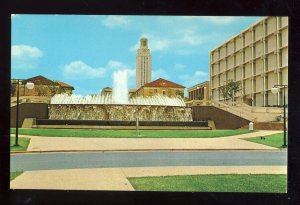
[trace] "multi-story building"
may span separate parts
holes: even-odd
[[[158,95],[172,97],[181,96],[183,99],[184,95],[184,91],[185,87],[181,85],[175,83],[161,78],[160,78],[156,80],[148,83],[138,89],[133,95],[133,97],[137,96],[141,96],[144,97]]]
[[[189,88],[188,89],[188,96],[189,100],[209,100],[209,81],[205,81],[205,82],[200,83]]]
[[[276,94],[271,93],[271,88],[275,85],[281,84],[288,85],[288,17],[269,16],[263,18],[240,33],[211,51],[210,56],[210,95],[213,100],[224,101],[219,91],[220,86],[224,85],[229,80],[237,81],[241,82],[241,90],[236,95],[235,100],[246,103],[253,106],[264,106],[283,105],[283,88]],[[286,89],[286,98],[288,93]]]
[[[148,42],[147,38],[141,38],[140,41],[140,47],[137,51],[136,60],[136,89],[138,89],[145,84],[151,82],[152,63],[151,59],[151,55],[150,50],[148,47]]]

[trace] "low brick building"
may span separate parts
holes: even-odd
[[[11,95],[12,97],[16,97],[17,93],[17,88],[19,87],[19,96],[44,96],[51,97],[56,94],[63,93],[65,93],[72,94],[74,87],[63,82],[55,81],[49,79],[43,76],[39,75],[34,77],[22,80],[20,80],[20,82],[19,86],[16,86],[17,81],[13,79],[11,80],[11,84],[14,85],[14,90],[12,90]],[[25,87],[27,86],[25,86],[27,82],[31,82],[34,83],[34,89],[30,90]]]
[[[185,87],[181,85],[175,83],[161,78],[146,84],[141,87],[137,90],[133,96],[141,96],[145,97],[150,96],[159,95],[171,97],[181,96],[183,99],[184,95],[184,91]]]

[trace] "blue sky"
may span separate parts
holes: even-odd
[[[159,78],[164,78],[187,87],[209,80],[209,52],[214,48],[260,19],[262,17],[240,17],[186,16],[120,16],[88,15],[12,15],[12,78],[24,79],[40,75],[44,76],[52,80],[62,81],[75,87],[74,93],[83,95],[100,93],[102,88],[113,85],[112,72],[119,70],[128,70],[128,85],[129,89],[135,89],[135,67],[136,51],[141,37],[147,37],[152,56],[152,80]]]

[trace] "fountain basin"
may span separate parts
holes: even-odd
[[[102,104],[48,104],[49,116],[49,120],[101,120],[124,121],[136,121],[137,117],[141,121],[183,121],[192,121],[192,109],[188,107],[182,106],[172,106],[150,105],[124,105]]]

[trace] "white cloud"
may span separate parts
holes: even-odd
[[[196,71],[194,74],[194,76],[199,77],[204,77],[208,76],[208,73],[201,71]]]
[[[163,51],[170,47],[172,45],[172,41],[168,39],[165,38],[165,39],[155,35],[147,34],[142,34],[140,38],[139,39],[143,38],[141,37],[145,37],[147,38],[149,43],[149,47],[153,52],[158,51]],[[140,42],[138,39],[138,41],[135,45],[131,46],[129,50],[132,51],[136,51],[140,46]]]
[[[182,37],[182,41],[187,44],[195,46],[193,45],[200,45],[203,41],[203,37],[199,35],[191,34],[186,34]]]
[[[103,77],[105,74],[105,69],[100,67],[101,68],[94,68],[88,65],[81,61],[74,61],[64,66],[63,69],[63,73],[65,77],[69,78],[88,79]]]
[[[171,42],[170,40],[166,39],[153,39],[153,44],[151,45],[151,49],[154,51],[160,51],[164,50],[170,46]]]
[[[177,31],[170,34],[161,34],[163,33],[158,34],[152,33],[154,34],[144,34],[139,38],[145,37],[148,39],[149,45],[151,52],[173,52],[179,55],[188,55],[195,52],[196,51],[191,49],[191,45],[193,47],[201,45],[204,41],[206,37],[206,36],[198,34],[195,30],[191,29],[184,29],[180,30],[177,30]],[[130,47],[130,51],[134,52],[139,48],[140,44],[139,39],[136,44]]]
[[[184,86],[189,87],[193,86],[194,85],[205,81],[208,80],[208,73],[200,70],[196,70],[198,71],[195,71],[192,75],[186,74],[180,76],[179,78]]]
[[[152,80],[155,80],[159,78],[163,78],[168,80],[169,78],[170,80],[170,75],[165,71],[167,70],[161,69],[156,69],[158,70],[153,70],[152,73]]]
[[[174,67],[176,69],[181,70],[185,68],[186,66],[182,64],[175,64]]]
[[[108,69],[119,70],[126,70],[127,72],[128,79],[129,78],[135,77],[136,74],[136,70],[134,69],[130,69],[130,67],[124,63],[119,61],[111,60],[109,60],[108,65],[107,63]]]
[[[109,60],[108,65],[109,68],[114,69],[121,70],[128,69],[128,66],[123,63],[119,61],[111,60]]]
[[[120,27],[123,28],[130,25],[131,22],[130,21],[128,17],[124,16],[109,16],[107,17],[102,21],[103,25],[104,25],[110,28],[116,28]]]
[[[19,58],[37,58],[42,56],[43,54],[41,50],[39,48],[33,47],[26,45],[15,45],[11,47],[11,53],[12,57]]]
[[[39,48],[30,46],[28,45],[15,45],[11,47],[11,57],[12,69],[19,69],[23,70],[36,68],[35,67],[38,65],[39,59],[42,55],[43,57],[43,53]]]
[[[131,78],[135,77],[136,75],[136,70],[134,69],[126,69],[128,77]]]

